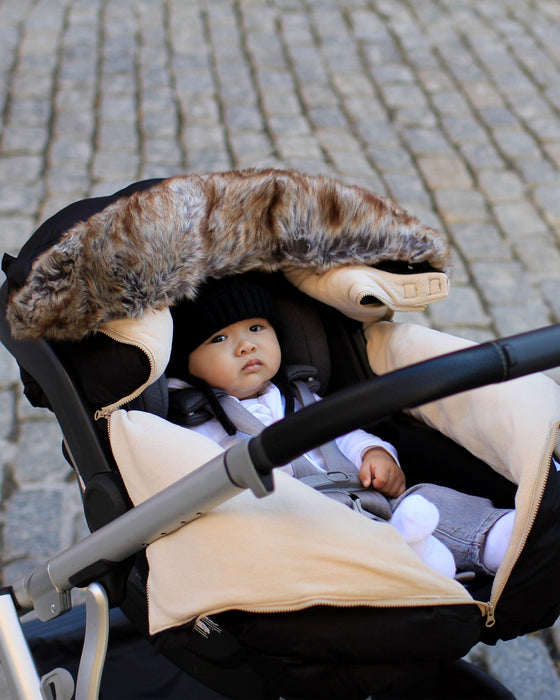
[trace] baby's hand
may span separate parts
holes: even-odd
[[[359,473],[360,479],[364,487],[372,486],[376,490],[388,497],[397,497],[403,493],[406,487],[406,480],[403,472],[388,452],[378,446],[367,451],[363,457],[362,464]]]

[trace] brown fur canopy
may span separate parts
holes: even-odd
[[[331,178],[277,170],[251,170],[175,177],[119,200],[67,231],[59,242],[37,258],[24,286],[11,296],[7,314],[14,337],[32,339],[43,337],[61,340],[77,340],[112,319],[139,316],[145,309],[169,306],[184,297],[194,298],[198,286],[207,277],[218,277],[253,270],[273,272],[301,266],[320,273],[333,267],[354,264],[375,265],[388,260],[404,261],[412,264],[424,262],[443,272],[449,261],[450,249],[440,233],[420,223],[391,200]]]

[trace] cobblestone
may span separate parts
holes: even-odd
[[[14,255],[39,222],[78,198],[108,194],[140,178],[253,166],[276,166],[328,173],[393,197],[427,223],[443,229],[454,249],[451,297],[422,313],[404,317],[478,342],[560,321],[560,4],[550,0],[246,0],[4,0],[0,4],[0,245]],[[14,360],[0,348],[0,401],[1,573],[7,583],[85,533],[78,492],[60,453],[60,433],[49,413],[32,409],[22,396]],[[474,656],[521,698],[560,697],[555,664],[560,654],[560,634],[556,625],[552,630],[475,651]]]

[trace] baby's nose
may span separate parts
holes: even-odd
[[[252,341],[248,339],[244,339],[239,345],[239,350],[240,354],[246,354],[246,353],[254,351],[256,346],[255,345]]]

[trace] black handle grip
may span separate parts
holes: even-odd
[[[324,443],[359,427],[379,420],[396,411],[414,407],[458,393],[490,384],[497,383],[554,367],[560,366],[560,324],[471,347],[406,367],[349,388],[303,409],[266,429],[250,441],[249,450],[256,469],[263,474],[275,467],[287,464],[298,456]]]

